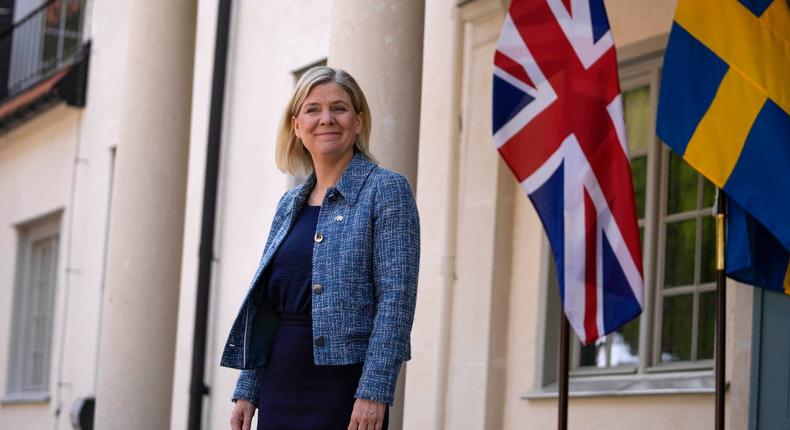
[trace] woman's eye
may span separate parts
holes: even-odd
[[[339,112],[345,112],[347,110],[346,107],[342,106],[335,106],[334,109],[334,111]]]

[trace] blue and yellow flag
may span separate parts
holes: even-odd
[[[728,275],[739,280],[790,294],[790,5],[787,0],[679,0],[664,63],[657,122],[657,135],[694,167],[729,196],[728,239]]]

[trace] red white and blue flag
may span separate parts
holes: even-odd
[[[493,133],[497,149],[535,206],[546,231],[555,258],[563,307],[571,325],[586,345],[615,330],[638,315],[642,309],[643,282],[641,256],[630,164],[627,148],[614,45],[602,0],[513,0],[503,26],[494,60],[493,95]]]

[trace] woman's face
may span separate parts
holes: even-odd
[[[324,83],[313,87],[305,99],[297,115],[292,118],[293,129],[315,161],[319,159],[341,159],[345,155],[352,153],[355,140],[362,129],[362,114],[355,113],[351,100],[347,92],[339,85],[335,83]]]

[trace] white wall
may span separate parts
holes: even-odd
[[[55,293],[55,311],[49,383],[50,393],[54,393],[58,378],[59,362],[57,358],[63,341],[61,321],[63,317],[65,298],[63,291],[67,281],[65,276],[67,248],[70,237],[67,227],[72,216],[69,198],[72,179],[74,154],[76,142],[75,125],[79,119],[79,114],[70,108],[59,107],[0,138],[0,234],[0,338],[0,377],[1,397],[7,393],[7,383],[12,316],[18,237],[15,226],[54,212],[61,210],[59,252]],[[51,402],[34,402],[30,403],[0,404],[0,428],[22,428],[22,423],[29,428],[41,428],[51,426],[54,406]]]

